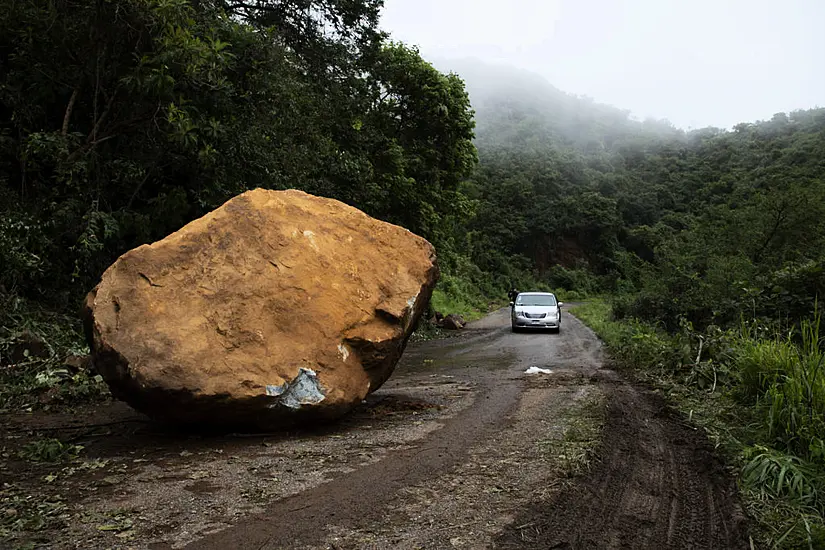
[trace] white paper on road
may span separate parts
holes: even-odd
[[[552,371],[548,369],[545,369],[534,366],[528,368],[525,372],[525,374],[552,374]]]

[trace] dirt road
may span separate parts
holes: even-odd
[[[110,420],[106,433],[90,431],[94,420],[40,419],[44,427],[78,430],[76,439],[85,445],[88,459],[102,464],[101,469],[59,474],[54,488],[74,493],[66,526],[50,531],[54,547],[167,549],[388,548],[746,548],[745,523],[736,501],[734,486],[702,437],[671,413],[656,394],[635,388],[604,367],[600,342],[578,320],[566,313],[561,334],[510,333],[508,312],[503,310],[469,326],[459,337],[410,345],[392,379],[345,422],[311,433],[259,436],[187,437],[161,430],[119,405],[98,413]],[[552,370],[552,374],[524,374],[531,365]],[[105,522],[122,521],[122,529],[100,529]]]

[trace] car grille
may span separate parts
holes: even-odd
[[[546,314],[542,313],[543,314],[535,314],[525,313],[526,318],[531,319],[540,319],[545,318]]]

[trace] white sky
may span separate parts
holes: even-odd
[[[774,113],[825,105],[825,0],[386,0],[382,25],[397,40],[419,46],[425,58],[457,58],[474,57],[491,62],[506,63],[539,73],[563,91],[583,95],[632,111],[636,117],[666,118],[682,128],[712,126],[729,127],[737,123],[770,118]]]

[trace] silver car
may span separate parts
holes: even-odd
[[[561,326],[561,307],[564,302],[558,302],[554,294],[543,292],[524,292],[518,294],[514,302],[511,302],[511,324],[514,332],[521,328],[547,328],[559,333]]]

